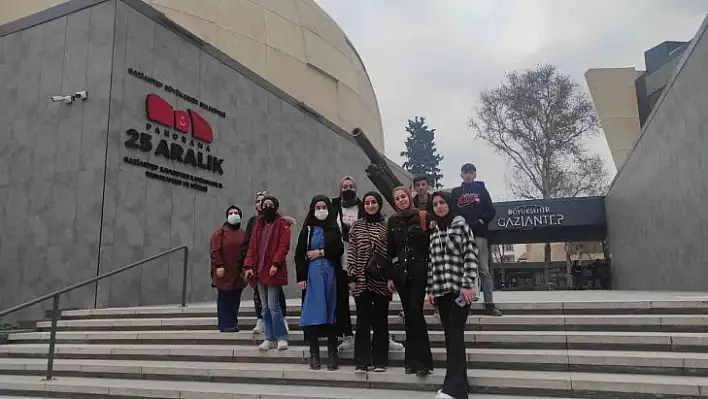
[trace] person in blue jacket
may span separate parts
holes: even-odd
[[[488,227],[496,213],[489,193],[483,181],[476,181],[477,173],[475,165],[471,163],[465,163],[461,168],[462,185],[454,188],[451,193],[452,203],[456,206],[458,214],[464,217],[467,223],[471,228],[477,245],[479,249],[479,275],[481,279],[481,289],[484,295],[486,313],[495,316],[502,316],[501,311],[496,308],[493,299],[493,281],[489,261],[489,248],[487,239]]]

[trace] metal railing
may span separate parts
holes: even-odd
[[[185,308],[186,302],[189,250],[187,246],[181,246],[163,252],[117,269],[51,293],[5,310],[0,311],[0,318],[15,312],[51,299],[53,300],[52,315],[49,344],[47,359],[46,380],[52,380],[55,352],[57,322],[60,316],[59,305],[59,299],[61,295],[97,282],[104,279],[131,269],[167,255],[183,250],[183,276],[181,298],[181,306]]]

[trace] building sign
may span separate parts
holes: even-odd
[[[565,215],[562,213],[554,212],[550,206],[544,206],[533,204],[521,205],[507,210],[507,215],[501,216],[496,220],[496,224],[500,228],[508,230],[517,229],[532,229],[537,227],[541,227],[562,225]]]
[[[175,110],[171,104],[157,94],[151,93],[146,96],[146,122],[143,129],[130,128],[125,131],[127,138],[123,143],[127,149],[145,153],[153,153],[156,157],[186,165],[197,170],[205,170],[217,175],[223,175],[223,159],[211,154],[211,145],[214,139],[214,132],[211,126],[201,114],[193,109]],[[135,157],[124,157],[124,163],[146,168],[146,177],[206,192],[209,187],[224,188],[221,183],[176,170],[171,167],[157,165]],[[225,117],[225,113],[131,68],[129,74],[173,94],[214,114]]]

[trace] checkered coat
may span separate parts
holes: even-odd
[[[462,216],[456,216],[446,230],[432,229],[429,250],[430,255],[426,293],[435,297],[442,296],[449,293],[457,294],[463,289],[473,289],[477,277],[478,261],[478,249],[472,231]]]

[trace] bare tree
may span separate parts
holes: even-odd
[[[481,138],[509,160],[512,168],[509,184],[512,192],[516,197],[527,199],[565,198],[578,196],[603,194],[607,188],[608,173],[601,157],[588,151],[587,140],[598,133],[598,122],[593,105],[587,96],[569,76],[559,73],[554,65],[541,65],[536,68],[508,73],[500,87],[482,92],[476,113],[468,122],[476,137]],[[546,265],[550,264],[550,244],[546,244],[545,257]],[[548,267],[546,267],[546,283],[548,283]]]

